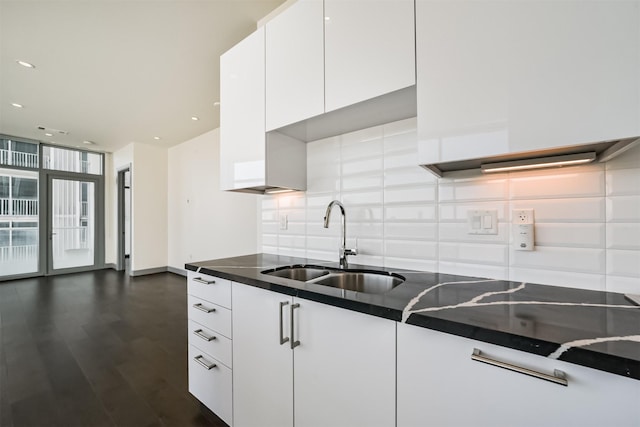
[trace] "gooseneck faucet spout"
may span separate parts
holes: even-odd
[[[327,207],[324,218],[324,228],[328,228],[329,226],[330,215],[333,207],[336,205],[340,208],[341,216],[341,244],[339,250],[339,266],[344,269],[348,267],[347,256],[350,255],[356,255],[358,250],[352,249],[346,249],[346,216],[345,209],[341,202],[337,200],[332,200]]]

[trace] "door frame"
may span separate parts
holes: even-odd
[[[46,230],[45,234],[46,244],[46,261],[45,276],[54,275],[93,270],[104,268],[105,264],[105,231],[104,188],[104,177],[95,175],[70,172],[56,171],[47,171],[43,173],[46,186],[46,213],[45,224]],[[85,266],[60,269],[53,269],[52,224],[52,206],[53,208],[52,181],[55,179],[71,181],[93,182],[95,190],[95,204],[94,239],[94,264]]]
[[[125,271],[125,251],[126,245],[125,238],[126,234],[125,225],[125,173],[129,172],[131,181],[132,176],[131,164],[127,165],[117,169],[117,228],[117,246],[116,269],[118,271]],[[131,239],[131,224],[130,222],[129,231],[129,236]],[[128,207],[131,209],[131,200]],[[129,194],[131,197],[131,190]]]

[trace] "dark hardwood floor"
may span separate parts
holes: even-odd
[[[188,393],[186,279],[171,272],[133,278],[112,269],[94,272],[0,282],[0,427],[53,426],[226,426],[220,420],[203,416],[198,401]]]

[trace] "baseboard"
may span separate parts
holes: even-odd
[[[154,274],[161,273],[169,271],[168,270],[166,266],[162,267],[159,267],[140,270],[131,271],[129,276],[140,276]]]
[[[114,263],[105,263],[104,266],[105,269],[117,269],[117,265]]]
[[[167,271],[172,273],[186,277],[187,275],[187,274],[186,270],[169,266],[167,267]]]

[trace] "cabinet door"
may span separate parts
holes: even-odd
[[[395,426],[395,322],[305,300],[295,299],[301,306],[294,311],[296,330],[294,336],[301,344],[294,350],[295,380],[295,427],[341,427]]]
[[[640,35],[637,30],[640,25],[639,2],[579,1],[551,2],[532,1],[510,2],[469,0],[450,2],[416,0],[418,135],[420,143],[420,163],[436,163],[588,143],[640,135],[640,78]]]
[[[280,345],[280,302],[289,303],[282,309],[284,316],[283,321],[284,335],[289,337],[289,313],[292,297],[233,282],[232,286],[233,310],[233,375],[234,427],[293,427],[293,352],[290,347],[290,342]]]
[[[515,427],[520,426],[640,426],[640,381],[635,380],[576,365],[409,325],[398,324],[398,357],[398,427],[413,427],[425,425],[427,419],[430,425],[443,426]],[[488,357],[547,373],[559,369],[565,372],[569,383],[567,387],[504,369],[471,360],[471,355],[475,347]]]
[[[299,0],[266,25],[266,130],[268,131],[324,113],[324,55],[323,0]]]
[[[262,27],[229,50],[220,57],[220,90],[221,94],[220,117],[220,181],[221,189],[226,190],[264,185],[265,177],[265,74],[264,27]]]
[[[331,111],[413,85],[415,81],[415,45],[414,0],[325,0],[325,110]]]

